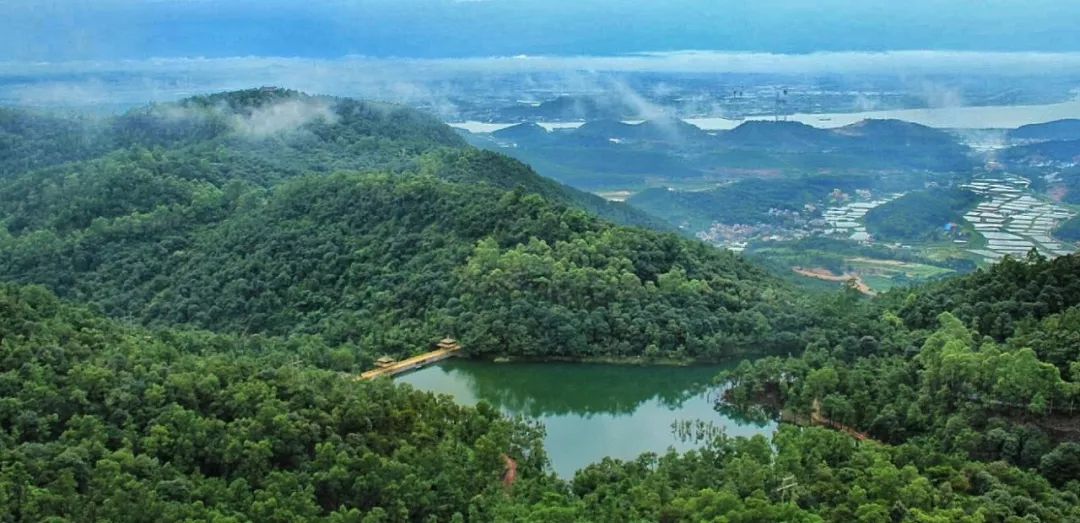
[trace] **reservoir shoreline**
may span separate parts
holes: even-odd
[[[699,448],[707,440],[681,434],[678,429],[692,423],[734,436],[770,435],[776,430],[777,422],[744,419],[717,411],[714,406],[725,388],[713,382],[716,375],[739,364],[743,360],[729,361],[723,364],[687,364],[671,365],[582,362],[512,362],[496,363],[490,360],[452,358],[436,364],[395,378],[396,382],[410,385],[417,390],[449,395],[460,405],[471,406],[483,401],[508,416],[520,417],[541,423],[545,428],[545,444],[552,468],[559,476],[568,479],[579,469],[607,457],[630,460],[648,452],[662,454],[669,449],[683,452]]]

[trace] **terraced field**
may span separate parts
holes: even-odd
[[[1034,248],[1044,255],[1051,257],[1069,254],[1075,250],[1072,246],[1058,241],[1051,236],[1052,231],[1062,222],[1076,214],[1069,209],[1049,201],[1040,200],[1030,194],[1028,180],[1013,175],[979,178],[963,186],[987,199],[963,216],[986,241],[986,247],[967,251],[989,260],[997,260],[1007,255],[1022,256]]]

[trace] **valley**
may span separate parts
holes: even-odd
[[[1080,523],[1080,23],[1080,3],[1058,0],[754,1],[395,0],[389,1],[0,1],[0,523]]]
[[[1008,255],[1024,257],[1031,248],[1050,258],[1075,251],[1074,239],[1056,237],[1055,231],[1077,212],[1075,206],[1060,201],[1067,192],[1060,181],[1050,192],[1042,178],[1054,179],[1074,166],[1067,158],[1034,166],[1022,150],[1052,142],[1033,140],[1043,124],[1029,124],[1020,131],[939,130],[898,120],[856,120],[858,113],[840,119],[849,123],[773,121],[745,122],[717,131],[671,120],[636,122],[595,122],[553,126],[549,123],[502,126],[487,134],[464,133],[470,143],[510,154],[536,165],[541,173],[663,219],[687,235],[721,247],[766,258],[783,250],[783,243],[818,238],[840,240],[852,254],[860,246],[882,247],[863,257],[912,263],[910,270],[894,272],[842,263],[804,251],[802,263],[783,267],[779,260],[764,260],[784,277],[797,265],[825,270],[825,274],[859,277],[867,288],[879,291],[957,272],[967,272]],[[955,190],[971,195],[947,200],[922,195]],[[1044,126],[1061,128],[1052,138],[1070,138],[1071,129],[1052,122]],[[1003,114],[1021,115],[1024,108],[1001,108]],[[993,135],[997,144],[987,148],[983,142]],[[818,150],[829,150],[829,155],[814,160]],[[1033,119],[1041,112],[1030,108]],[[874,139],[872,146],[860,141]],[[941,119],[928,122],[945,125]]]
[[[578,150],[636,147],[615,176],[639,177],[658,164],[682,168],[680,187],[647,187],[618,203],[544,177],[517,159],[468,145],[469,138],[410,108],[271,88],[214,93],[77,122],[20,109],[0,112],[6,154],[0,164],[0,483],[0,503],[33,517],[189,519],[318,519],[518,521],[556,512],[560,521],[695,520],[720,496],[726,513],[758,520],[847,521],[870,505],[953,520],[982,511],[1065,521],[1077,514],[1070,491],[1078,438],[1069,418],[1080,396],[1072,371],[1080,289],[1075,255],[1006,257],[995,263],[970,250],[1007,251],[1013,235],[1044,248],[1069,210],[1069,162],[1015,154],[1004,172],[985,172],[974,153],[942,132],[901,122],[868,122],[825,132],[790,122],[756,123],[720,136],[666,123],[591,123],[555,136],[526,125],[504,135]],[[448,336],[460,342],[455,358],[394,378],[354,379],[379,362],[447,355],[438,344]],[[821,427],[779,423],[781,410],[792,420],[813,413]],[[759,161],[767,168],[752,174],[738,166]],[[584,176],[596,159],[578,158]],[[713,161],[715,181],[698,168]],[[673,132],[684,149],[668,150]]]

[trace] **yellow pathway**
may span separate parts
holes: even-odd
[[[363,380],[370,380],[385,376],[391,376],[445,359],[451,357],[462,349],[456,345],[448,348],[441,348],[437,350],[402,360],[383,367],[367,371],[361,374],[358,379]]]

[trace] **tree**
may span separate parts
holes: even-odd
[[[1069,481],[1080,480],[1080,444],[1073,442],[1068,442],[1060,445],[1042,457],[1039,467],[1040,472],[1055,484],[1062,485]]]

